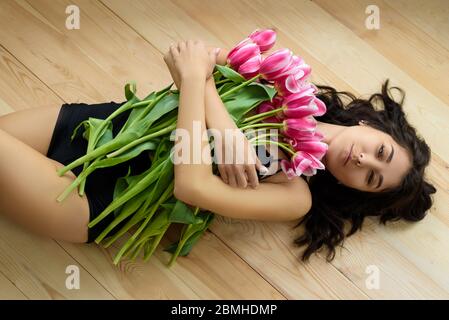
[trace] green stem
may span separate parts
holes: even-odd
[[[170,223],[168,223],[163,229],[160,234],[155,237],[151,243],[151,245],[150,250],[146,253],[144,253],[144,262],[147,262],[148,260],[152,255],[160,242],[162,238],[166,232],[170,225]]]
[[[160,205],[162,203],[169,197],[173,190],[174,181],[172,181],[168,187],[164,192],[156,203],[156,206],[154,207],[154,211],[152,211],[138,229],[125,244],[120,250],[118,254],[116,256],[113,261],[114,265],[117,265],[123,255],[127,250],[133,243],[137,238],[138,236],[146,226],[150,220],[156,210]]]
[[[184,225],[183,231],[182,231],[180,239],[177,246],[176,250],[171,257],[171,258],[168,264],[168,267],[171,267],[175,261],[182,249],[186,241],[188,240],[191,235],[189,235],[189,237],[185,237],[186,233],[187,235],[190,228],[191,228],[192,224],[187,224],[189,225]],[[199,207],[196,207],[193,214],[196,216],[200,209]]]
[[[89,174],[95,170],[95,165],[100,159],[101,158],[97,158],[91,165],[81,172],[78,176],[65,190],[62,194],[58,196],[57,201],[57,202],[61,202],[65,200],[68,195],[83,181],[85,181],[85,180]]]
[[[258,140],[253,144],[255,145],[259,145],[263,143],[267,143],[274,144],[278,146],[288,152],[289,154],[293,155],[296,153],[290,149],[285,143],[280,143],[276,141],[268,140]]]
[[[87,161],[90,161],[93,157],[88,156],[88,153],[95,152],[96,148],[94,148],[100,138],[98,135],[99,131],[100,133],[108,123],[110,121],[115,117],[120,114],[134,107],[133,103],[135,102],[135,97],[125,103],[116,110],[103,121],[97,129],[97,133],[92,136],[88,141],[88,145],[85,156],[83,157],[85,160],[81,162],[79,158],[73,161],[73,162],[58,170],[58,176],[62,176],[68,171],[79,165],[83,164]],[[89,162],[83,166],[83,170],[86,168]]]
[[[87,162],[111,152],[112,151],[120,148],[128,143],[133,140],[128,136],[116,136],[114,139],[84,155],[66,166],[62,168],[57,171],[58,176],[62,176],[68,171]]]
[[[175,121],[177,121],[177,117],[173,117],[169,119],[168,119],[161,123],[153,127],[150,127],[148,131],[147,130],[147,134],[153,133],[158,131],[164,128],[165,128],[171,124]]]
[[[242,127],[238,128],[242,131],[251,128],[256,128],[260,127],[267,128],[269,127],[280,128],[283,126],[283,123],[256,123],[254,124],[246,125]]]
[[[277,113],[283,109],[283,107],[278,107],[280,108],[275,109],[262,113],[257,114],[253,116],[246,118],[243,121],[243,123],[252,121],[257,120],[261,120],[258,118],[266,118]]]
[[[121,206],[125,203],[144,190],[150,185],[154,182],[154,176],[156,168],[162,167],[165,165],[165,161],[169,161],[170,160],[165,160],[160,163],[140,180],[135,186],[130,189],[125,189],[125,191],[121,194],[119,198],[115,198],[96,218],[89,222],[88,227],[90,228],[94,226],[116,209]],[[98,236],[95,240],[97,244],[101,241]]]
[[[138,107],[142,106],[147,105],[153,101],[154,99],[154,98],[152,99],[144,100],[137,102],[133,104],[133,108],[136,107]]]
[[[276,136],[281,136],[281,134],[277,133],[267,133],[269,134],[264,134],[256,136],[248,140],[251,142],[257,139],[259,139],[263,137]]]
[[[250,79],[249,80],[244,82],[237,86],[226,92],[221,95],[220,96],[221,100],[222,99],[234,92],[237,91],[258,79],[258,78],[262,76],[259,74],[254,77]]]
[[[145,118],[155,105],[163,98],[168,94],[171,92],[169,91],[163,93],[151,101],[149,105],[145,108],[148,110],[145,110],[138,115],[130,124],[128,120],[127,120],[125,124],[126,125],[123,125],[121,129],[117,135],[114,139],[119,136],[131,126],[134,124],[138,123],[141,119]]]
[[[216,82],[215,85],[218,85],[226,82],[230,82],[231,80],[226,78],[226,79],[221,80]]]
[[[174,123],[167,127],[151,134],[149,134],[138,139],[109,154],[106,155],[107,158],[110,158],[115,157],[130,149],[135,146],[140,144],[151,139],[165,134],[172,131],[172,130],[176,129],[176,122],[174,122]]]

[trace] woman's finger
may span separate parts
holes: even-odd
[[[229,180],[228,181],[228,176],[225,168],[223,164],[218,164],[217,166],[221,177],[223,181],[227,184],[228,184]]]
[[[236,173],[236,177],[239,187],[246,188],[247,186],[247,179],[245,175],[245,171],[243,165],[234,165],[234,170]]]
[[[178,55],[179,55],[178,47],[174,44],[171,44],[170,47],[170,52],[174,58],[175,57]]]
[[[259,184],[257,175],[256,170],[254,165],[250,164],[248,165],[246,165],[246,170],[245,170],[248,176],[248,180],[250,184],[253,188],[256,188],[258,185]]]
[[[178,49],[180,53],[184,51],[186,49],[186,45],[185,41],[182,40],[178,42]]]
[[[237,183],[234,170],[233,170],[232,166],[227,165],[229,166],[225,166],[227,174],[229,185],[233,187],[237,187]]]

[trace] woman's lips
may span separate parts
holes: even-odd
[[[345,166],[350,158],[350,157],[352,153],[353,145],[355,144],[352,144],[348,154],[344,162],[344,166]]]

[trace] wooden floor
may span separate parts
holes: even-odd
[[[148,263],[124,261],[116,268],[110,261],[118,248],[102,249],[92,244],[76,245],[34,236],[0,216],[0,298],[7,299],[359,299],[449,299],[449,128],[449,6],[447,0],[420,1],[400,0],[307,1],[291,0],[175,0],[145,1],[106,0],[96,1],[66,0],[1,0],[0,5],[0,114],[31,108],[73,102],[93,103],[124,100],[123,87],[128,80],[136,80],[140,97],[166,86],[172,81],[162,57],[171,43],[184,39],[203,39],[207,44],[230,48],[257,28],[275,28],[279,39],[274,49],[286,47],[304,58],[313,68],[313,81],[353,92],[364,97],[380,89],[381,82],[387,78],[407,92],[405,108],[409,118],[432,148],[432,162],[427,171],[429,179],[439,190],[434,196],[435,204],[425,219],[417,224],[398,222],[386,227],[378,225],[375,220],[368,220],[362,231],[348,239],[332,263],[327,263],[322,255],[316,256],[307,265],[297,261],[301,250],[291,243],[301,230],[291,228],[295,223],[265,223],[226,219],[218,216],[207,233],[187,258],[180,258],[172,269],[165,268],[170,254],[159,249]],[[65,26],[67,5],[76,4],[81,9],[81,29],[69,31]],[[366,6],[376,4],[380,10],[380,30],[368,30],[365,26]],[[66,289],[66,268],[70,265],[78,266],[81,274],[79,291]],[[369,287],[373,269],[379,276],[379,288]],[[174,239],[164,239],[165,245]]]

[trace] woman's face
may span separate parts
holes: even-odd
[[[409,156],[407,150],[394,141],[391,136],[366,124],[360,122],[360,125],[344,127],[332,140],[329,144],[328,150],[323,160],[328,171],[344,185],[361,191],[378,192],[390,188],[398,186],[411,167],[411,161]]]

